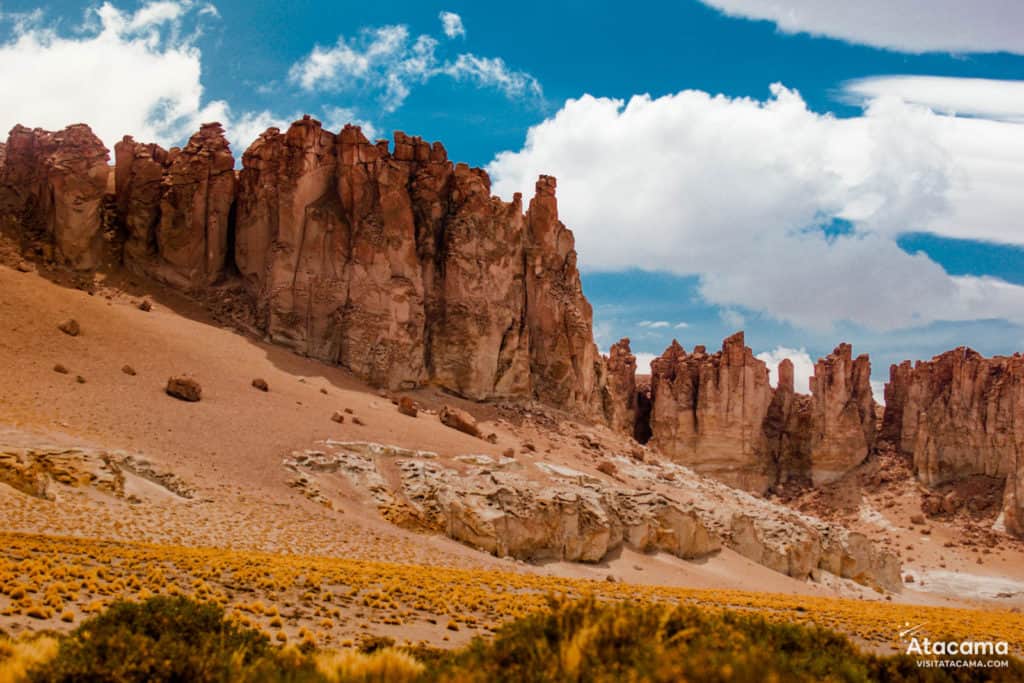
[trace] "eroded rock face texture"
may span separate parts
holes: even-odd
[[[710,355],[699,345],[690,355],[675,341],[660,357],[652,362],[652,408],[650,420],[653,445],[675,460],[731,485],[750,490],[764,491],[771,483],[768,449],[763,428],[773,394],[765,364],[754,357],[740,332],[726,339],[720,352]]]
[[[834,481],[865,460],[874,444],[875,434],[875,406],[870,381],[870,360],[864,353],[853,360],[850,344],[840,344],[833,352],[815,364],[815,372],[810,382],[811,397],[811,475],[814,486]]]
[[[491,196],[489,178],[484,171],[450,163],[442,145],[396,133],[393,153],[385,142],[370,143],[357,127],[348,126],[336,135],[322,129],[319,122],[306,117],[284,133],[274,128],[262,135],[243,156],[237,215],[235,262],[255,298],[261,319],[271,339],[306,355],[341,364],[374,384],[400,389],[431,382],[473,399],[526,395],[574,411],[601,416],[601,362],[592,338],[590,306],[582,295],[571,233],[558,221],[553,178],[540,178],[535,199],[524,216],[518,194],[509,204]]]
[[[920,361],[913,365],[908,361],[890,368],[890,380],[886,388],[886,406],[881,435],[913,459],[914,468],[921,482],[931,487],[977,475],[1006,479],[1002,512],[1007,530],[1018,535],[1024,534],[1024,472],[1021,467],[1024,450],[1024,356],[986,358],[965,346],[938,355],[930,361]]]
[[[780,363],[777,388],[769,386],[767,366],[745,346],[742,331],[724,340],[722,351],[709,355],[702,345],[689,354],[675,341],[652,365],[650,430],[653,445],[677,461],[734,486],[760,492],[781,484],[818,485],[840,478],[866,459],[874,442],[875,422],[868,356],[852,359],[852,348],[845,343],[816,364],[809,397],[794,393],[792,364],[787,359]]]
[[[607,406],[605,410],[610,425],[614,430],[633,436],[638,416],[637,360],[630,348],[630,339],[624,338],[611,346],[606,362],[607,374]]]
[[[76,124],[57,132],[15,126],[9,133],[0,165],[0,225],[17,236],[25,249],[79,270],[91,269],[99,265],[102,249],[102,205],[109,174],[107,149],[86,124]]]
[[[345,367],[372,384],[398,389],[433,384],[470,398],[530,397],[586,417],[604,420],[614,407],[625,425],[631,397],[608,390],[604,361],[593,342],[591,309],[582,292],[572,234],[558,219],[554,177],[541,176],[527,210],[518,194],[509,203],[491,195],[490,179],[483,170],[449,162],[443,145],[396,133],[392,150],[386,141],[369,142],[357,127],[347,126],[337,134],[324,130],[319,122],[307,116],[283,132],[273,127],[260,136],[243,155],[240,174],[220,123],[204,124],[184,148],[165,149],[126,137],[117,144],[112,204],[123,242],[122,260],[129,270],[195,293],[241,278],[257,314],[256,325],[273,341],[300,353]],[[104,222],[100,214],[110,172],[106,150],[84,125],[54,133],[15,127],[3,150],[0,216],[24,243],[38,242],[79,269],[96,267]]]

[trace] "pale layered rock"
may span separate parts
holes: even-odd
[[[117,498],[126,498],[134,480],[144,480],[182,498],[191,498],[195,491],[175,474],[161,470],[139,455],[125,452],[73,447],[41,446],[28,448],[0,444],[0,484],[5,484],[24,494],[49,500],[58,500],[61,487],[89,488]]]
[[[302,487],[315,489],[318,497],[324,498],[325,483],[309,480],[316,473],[344,473],[356,489],[367,492],[386,518],[406,524],[414,518],[420,527],[439,530],[450,537],[496,556],[536,561],[555,560],[598,562],[625,544],[643,551],[665,551],[686,559],[702,557],[721,549],[720,540],[710,533],[690,506],[656,494],[558,476],[543,481],[516,471],[520,465],[510,458],[494,463],[487,455],[460,459],[476,466],[460,471],[436,462],[436,456],[376,444],[326,442],[324,450],[300,452],[285,461],[285,466],[305,479]],[[383,475],[383,470],[398,471],[400,482]]]
[[[912,366],[908,363],[891,366],[882,432],[903,453],[911,457],[917,477],[927,486],[934,487],[976,475],[1002,478],[1006,483],[1003,499],[1004,526],[1012,533],[1024,536],[1024,473],[1021,466],[1024,449],[1024,359],[1018,354],[986,358],[966,347],[961,347]]]
[[[57,132],[15,126],[10,132],[5,146],[4,161],[0,168],[0,225],[17,236],[23,248],[78,270],[87,270],[98,266],[102,255],[103,200],[108,186],[108,151],[86,124],[75,124]]]
[[[332,506],[331,493],[346,490],[361,492],[393,523],[439,532],[491,554],[527,560],[601,561],[624,545],[643,552],[664,551],[685,559],[701,558],[726,546],[757,562],[795,578],[804,580],[817,568],[866,584],[898,592],[901,587],[898,559],[861,535],[729,487],[676,464],[616,458],[618,471],[647,484],[639,489],[553,463],[537,462],[527,471],[515,459],[475,455],[458,456],[451,465],[440,461],[436,454],[370,443],[326,441],[316,449],[295,453],[284,461],[295,486],[320,503]],[[340,490],[334,474],[344,474],[349,483]],[[658,482],[661,490],[650,490]]]

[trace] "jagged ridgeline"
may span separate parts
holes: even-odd
[[[518,193],[508,203],[493,195],[485,171],[449,161],[444,146],[396,132],[393,141],[369,142],[354,125],[333,134],[307,116],[286,130],[268,129],[243,153],[240,171],[219,123],[204,124],[183,148],[166,149],[126,137],[116,145],[114,167],[103,144],[84,123],[55,132],[16,126],[0,149],[0,227],[31,258],[83,271],[119,267],[184,291],[215,297],[219,292],[241,290],[253,327],[272,341],[301,354],[343,366],[370,384],[400,390],[432,385],[474,400],[531,398],[629,433],[682,463],[741,488],[761,492],[782,486],[820,486],[844,477],[880,447],[892,447],[913,461],[921,483],[936,488],[965,477],[984,476],[1005,482],[1002,522],[1013,534],[1024,531],[1021,489],[1024,481],[1024,360],[1018,356],[987,359],[961,348],[928,362],[893,366],[884,414],[871,395],[869,359],[844,344],[816,364],[809,397],[793,391],[792,365],[781,363],[777,388],[769,386],[767,368],[735,334],[713,355],[698,345],[690,354],[676,343],[652,363],[652,377],[638,381],[628,339],[620,342],[603,358],[593,341],[591,308],[582,292],[572,232],[558,220],[555,178],[541,175],[526,210]]]

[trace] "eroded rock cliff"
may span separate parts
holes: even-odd
[[[761,492],[775,486],[831,483],[867,459],[874,442],[875,427],[874,406],[870,383],[870,362],[865,354],[853,361],[851,347],[844,343],[816,364],[809,397],[794,392],[792,362],[781,361],[776,389],[769,386],[767,365],[752,354],[741,331],[725,340],[721,351],[710,355],[699,345],[689,355],[676,341],[652,364],[650,429],[652,444],[675,460],[739,488]]]
[[[58,132],[15,126],[9,133],[0,167],[0,226],[17,238],[25,250],[81,271],[99,266],[102,248],[102,202],[107,189],[109,172],[107,150],[86,124],[76,124]]]
[[[1018,535],[1024,534],[1024,472],[1022,468],[1024,448],[1024,358],[1019,354],[986,358],[969,348],[959,347],[927,361],[920,361],[913,365],[908,361],[890,368],[890,380],[886,388],[886,405],[881,435],[911,459],[918,479],[927,486],[934,487],[976,475],[981,475],[1005,480],[1002,515],[1007,530]]]
[[[583,416],[606,420],[613,409],[624,422],[634,397],[608,388],[605,364],[593,341],[591,308],[582,293],[572,233],[558,219],[555,178],[541,176],[526,212],[520,194],[507,203],[491,195],[490,180],[485,171],[449,161],[444,146],[396,132],[392,150],[387,141],[369,142],[357,127],[347,126],[337,134],[324,130],[319,122],[307,116],[283,132],[273,127],[260,136],[243,155],[240,174],[220,124],[204,124],[183,148],[164,149],[126,137],[116,145],[113,198],[126,267],[182,290],[208,293],[222,284],[243,281],[256,317],[254,326],[274,341],[300,353],[343,366],[374,385],[398,389],[433,384],[474,400],[511,397],[533,398]],[[96,267],[102,222],[99,214],[109,175],[106,150],[84,125],[56,133],[16,127],[5,145],[0,188],[0,217],[17,236],[80,268]]]

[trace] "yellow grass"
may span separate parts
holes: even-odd
[[[216,602],[277,639],[289,639],[282,627],[294,626],[301,640],[313,639],[312,632],[334,636],[337,644],[365,623],[405,627],[418,624],[485,634],[501,623],[546,607],[546,595],[693,604],[708,609],[754,610],[772,620],[811,623],[839,631],[879,649],[897,646],[896,635],[904,623],[927,623],[930,636],[978,640],[1006,640],[1017,654],[1024,649],[1024,615],[1003,611],[984,611],[730,590],[698,590],[569,579],[499,571],[461,569],[269,553],[0,533],[0,612],[12,609],[16,615],[54,615],[54,609],[42,603],[48,595],[63,596],[63,609],[89,615],[117,598],[136,599],[140,593],[183,594]],[[307,617],[303,622],[282,619],[298,606]],[[29,628],[44,629],[49,623],[38,618],[23,620]]]

